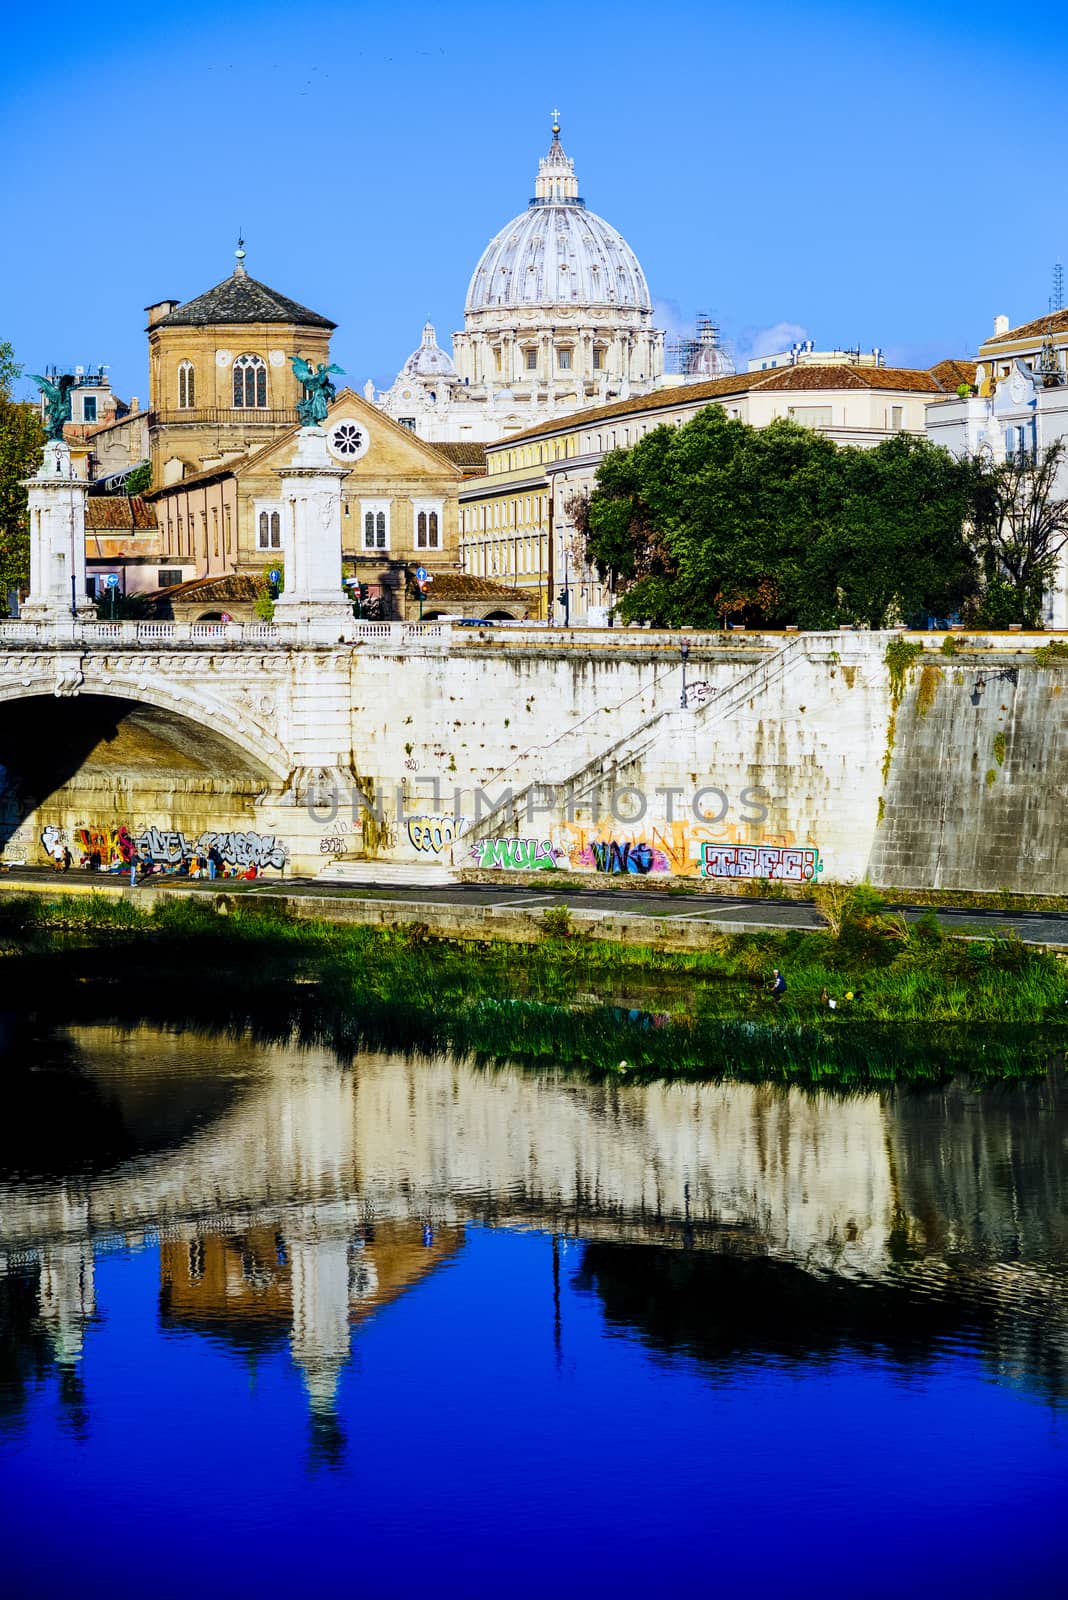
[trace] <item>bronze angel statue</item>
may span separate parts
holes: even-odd
[[[67,374],[58,377],[53,381],[38,375],[29,374],[46,400],[45,432],[48,440],[63,440],[64,425],[72,419],[72,403],[70,393],[77,381],[75,376]]]
[[[315,368],[300,356],[293,356],[291,362],[293,371],[302,384],[303,394],[297,405],[298,416],[304,427],[318,426],[326,419],[330,402],[335,398],[336,391],[329,374],[343,374],[344,369],[334,364],[327,366],[321,362]]]

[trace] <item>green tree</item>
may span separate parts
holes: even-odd
[[[981,456],[968,462],[972,475],[972,539],[982,575],[982,586],[974,609],[976,620],[996,627],[1018,622],[1032,627],[1041,624],[1044,592],[1052,586],[1061,553],[1068,541],[1068,501],[1057,494],[1057,481],[1068,456],[1064,440],[1057,440],[1047,450],[1034,453],[1021,451],[996,464]]]
[[[624,619],[706,627],[734,616],[759,625],[794,622],[810,629],[857,621],[876,626],[916,613],[950,614],[974,585],[974,564],[962,534],[969,504],[970,472],[943,450],[904,435],[872,450],[838,447],[824,435],[785,419],[756,430],[713,405],[681,427],[656,429],[631,450],[614,452],[602,463],[586,517],[588,555],[622,595],[618,608]]]
[[[138,464],[127,474],[124,489],[124,493],[129,496],[136,496],[144,494],[152,486],[152,471],[150,462],[145,461]]]
[[[39,463],[44,437],[37,410],[31,405],[12,399],[12,388],[22,372],[10,344],[0,341],[0,609],[6,614],[7,593],[27,583],[29,572],[29,540],[26,510],[27,496],[19,481],[33,475]]]
[[[805,627],[844,621],[878,627],[899,621],[925,622],[929,616],[944,618],[956,614],[977,589],[976,561],[966,538],[972,491],[972,469],[929,441],[902,434],[871,449],[851,448],[838,452],[841,495],[835,513],[799,575],[798,618]]]

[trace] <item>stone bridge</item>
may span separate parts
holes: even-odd
[[[1064,645],[1051,653],[1049,635],[913,635],[852,631],[773,634],[591,630],[357,622],[340,589],[340,485],[320,434],[304,429],[298,463],[281,474],[287,522],[286,588],[269,623],[96,622],[81,602],[78,525],[85,486],[72,480],[62,444],[48,445],[43,472],[29,483],[33,588],[19,621],[0,625],[0,835],[4,860],[41,861],[58,841],[121,872],[135,851],[171,866],[211,839],[233,868],[364,877],[371,859],[419,882],[463,872],[543,871],[710,880],[730,889],[741,879],[791,883],[868,878],[885,885],[1068,893],[1068,843],[1059,824],[1068,778]]]

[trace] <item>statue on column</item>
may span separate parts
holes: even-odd
[[[336,396],[336,390],[330,378],[330,374],[343,374],[344,370],[335,364],[327,365],[320,363],[314,367],[298,355],[291,358],[292,369],[302,385],[302,397],[297,404],[298,416],[303,427],[315,427],[326,420],[330,403]]]
[[[72,403],[70,391],[76,386],[77,378],[69,374],[58,376],[55,382],[41,376],[30,374],[31,378],[37,385],[46,402],[45,430],[47,440],[60,442],[64,436],[64,425],[72,420]]]

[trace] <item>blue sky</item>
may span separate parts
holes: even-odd
[[[453,6],[281,5],[268,0],[89,7],[61,3],[7,13],[0,76],[0,193],[4,194],[5,247],[0,260],[0,331],[27,367],[109,362],[117,392],[147,397],[143,306],[163,297],[188,299],[228,275],[239,225],[246,237],[250,273],[338,322],[333,354],[355,386],[392,377],[431,317],[442,341],[460,324],[467,281],[487,240],[527,203],[555,104],[587,204],[620,228],[639,255],[665,323],[677,329],[708,309],[740,356],[775,340],[770,328],[806,334],[818,344],[880,344],[891,360],[918,364],[974,351],[1000,311],[1019,323],[1047,310],[1053,261],[1068,257],[1063,196],[1068,130],[1062,107],[1068,51],[1059,12],[1045,2],[1014,10],[980,4],[681,4],[514,8],[458,0]]]

